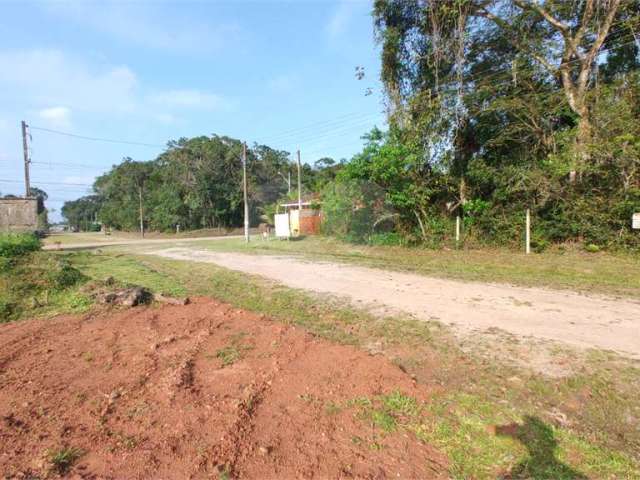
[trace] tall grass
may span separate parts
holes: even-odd
[[[7,233],[3,234],[0,234],[0,257],[7,259],[13,258],[27,254],[27,253],[39,250],[41,246],[40,240],[34,234],[26,233]]]

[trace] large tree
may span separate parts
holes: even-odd
[[[562,88],[564,99],[577,118],[576,161],[571,170],[582,168],[588,160],[588,145],[591,135],[591,124],[588,94],[593,86],[598,62],[602,60],[600,52],[615,24],[615,34],[626,31],[632,33],[638,4],[630,0],[427,0],[376,0],[374,10],[377,30],[383,46],[383,63],[382,76],[394,112],[402,112],[409,101],[420,104],[435,102],[447,110],[452,120],[446,127],[457,133],[464,129],[468,120],[461,97],[466,90],[491,77],[498,81],[500,71],[511,73],[516,82],[520,68],[532,71]],[[455,138],[451,141],[462,151],[466,147]],[[477,46],[482,45],[486,51],[479,52]],[[627,41],[635,39],[629,34]],[[456,155],[465,154],[459,150]],[[502,55],[491,57],[498,52]]]

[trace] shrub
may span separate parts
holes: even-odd
[[[592,244],[588,244],[585,246],[585,250],[590,253],[596,253],[600,251],[600,247],[598,245]]]
[[[14,312],[15,308],[14,304],[10,302],[8,298],[0,297],[0,323],[4,323],[10,321]]]
[[[383,233],[376,233],[371,235],[368,242],[370,245],[377,246],[396,246],[405,245],[406,243],[405,239],[398,233],[392,232],[387,232]]]
[[[11,234],[0,234],[0,258],[9,259],[24,255],[30,252],[36,251],[41,248],[40,240],[33,234]]]
[[[61,290],[74,285],[84,278],[81,272],[64,261],[60,261],[56,267],[49,272],[48,279],[52,289]]]

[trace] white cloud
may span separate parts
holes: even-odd
[[[134,91],[137,85],[137,77],[127,66],[91,67],[57,50],[45,49],[0,52],[0,88],[6,92],[11,91],[12,97],[16,97],[22,103],[30,103],[32,107],[39,108],[55,105],[64,105],[73,110],[96,112],[113,111],[127,112],[135,109]]]
[[[111,1],[93,2],[68,1],[62,2],[48,2],[44,4],[48,12],[110,36],[124,43],[168,51],[190,53],[217,50],[231,43],[236,43],[241,32],[240,26],[236,22],[222,23],[215,26],[187,14],[181,4],[172,5],[165,3]]]
[[[326,26],[326,31],[330,40],[334,40],[336,39],[346,32],[350,24],[357,5],[354,1],[343,0],[337,5]]]
[[[49,124],[58,128],[69,128],[71,125],[71,110],[66,107],[57,106],[59,107],[51,107],[42,109],[38,112],[38,116],[42,119]]]
[[[216,110],[229,108],[228,102],[220,95],[196,89],[176,89],[158,90],[150,94],[143,93],[148,87],[141,85],[136,74],[125,65],[88,64],[58,50],[34,49],[35,50],[0,51],[0,104],[15,102],[23,108],[28,109],[51,126],[69,128],[71,120],[71,113],[80,115],[85,113],[105,115],[137,115],[152,119],[163,124],[174,124],[177,120],[175,113],[186,110]]]
[[[220,96],[210,93],[192,89],[179,89],[177,90],[170,90],[162,91],[152,94],[148,98],[151,103],[171,108],[181,108],[211,110],[223,107],[225,103]]]

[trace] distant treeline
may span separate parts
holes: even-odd
[[[61,212],[71,226],[79,230],[93,229],[98,223],[117,230],[135,230],[139,228],[140,208],[146,229],[161,231],[175,230],[178,224],[184,230],[192,229],[241,226],[243,221],[242,142],[228,137],[213,135],[168,142],[168,148],[154,160],[141,162],[126,158],[108,172],[97,178],[93,186],[93,194],[65,203]],[[289,153],[262,145],[255,145],[247,150],[247,170],[249,199],[252,225],[268,220],[275,210],[275,203],[289,194],[289,177],[290,175],[292,196],[297,192],[297,164],[292,161]],[[322,158],[310,165],[302,164],[302,176],[303,193],[316,191],[333,178],[340,165],[328,158]]]

